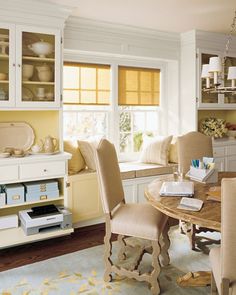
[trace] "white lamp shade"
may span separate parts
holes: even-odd
[[[213,73],[210,73],[209,70],[209,64],[203,64],[202,67],[201,78],[213,78]]]
[[[229,67],[228,70],[228,74],[227,78],[228,80],[232,80],[236,79],[236,66],[231,66],[233,67]]]
[[[209,60],[209,72],[220,72],[222,71],[222,67],[221,58],[219,57],[211,57]]]

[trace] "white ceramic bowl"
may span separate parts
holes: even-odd
[[[53,48],[52,44],[43,41],[39,41],[39,42],[34,43],[30,45],[28,45],[28,48],[34,52],[34,53],[40,57],[44,58],[48,55],[49,55],[53,52]]]
[[[228,130],[227,133],[228,137],[232,139],[234,139],[236,136],[236,130]]]
[[[0,80],[6,80],[7,78],[7,74],[5,73],[0,73]]]
[[[23,64],[22,69],[22,76],[24,81],[28,81],[33,75],[34,70],[34,66],[29,64]]]

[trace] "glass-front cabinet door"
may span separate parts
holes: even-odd
[[[199,99],[198,106],[200,109],[209,108],[227,109],[231,109],[236,107],[236,94],[228,93],[211,93],[206,90],[206,78],[201,78],[202,66],[205,64],[209,64],[210,57],[219,56],[223,59],[222,57],[222,53],[216,52],[208,52],[207,50],[202,52],[198,52],[199,62]],[[236,57],[227,57],[223,70],[219,78],[220,85],[227,87],[231,86],[231,81],[227,79],[228,73],[228,68],[231,66],[236,66]],[[210,80],[210,84],[213,85],[213,79],[211,76]]]
[[[14,52],[15,38],[15,33],[14,26],[9,25],[0,23],[0,107],[10,107],[14,105],[15,89],[15,56]]]
[[[17,61],[17,74],[16,72],[17,82],[16,105],[21,107],[28,106],[35,108],[40,107],[60,107],[60,65],[61,61],[60,50],[61,45],[60,38],[60,31],[54,30],[56,31],[36,28],[35,29],[19,26],[17,29],[17,42],[18,46]]]
[[[234,66],[235,68],[236,64],[236,57],[227,57],[225,63],[224,81],[224,86],[229,87],[232,85],[231,82],[232,81],[227,79],[228,75],[228,68]],[[236,106],[236,93],[226,93],[224,96],[224,103],[233,106],[233,104],[235,104],[234,107]]]

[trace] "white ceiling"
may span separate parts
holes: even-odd
[[[236,0],[47,0],[55,3],[73,6],[72,15],[84,18],[106,22],[153,29],[161,31],[179,32],[183,32],[194,29],[217,32],[228,33],[234,16],[234,12],[236,8]]]

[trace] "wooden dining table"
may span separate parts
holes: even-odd
[[[218,183],[202,183],[194,181],[194,198],[200,199],[204,202],[201,210],[197,212],[180,209],[177,208],[180,202],[181,197],[175,196],[166,196],[164,197],[159,195],[159,191],[163,182],[157,179],[151,182],[148,186],[145,192],[145,195],[149,203],[158,210],[170,217],[181,220],[204,227],[206,227],[220,232],[221,226],[221,204],[222,203],[210,200],[207,200],[207,193],[210,189],[212,187],[220,186],[222,178],[227,178],[236,177],[236,172],[218,172]]]
[[[212,229],[212,230],[221,231],[221,202],[210,200],[207,199],[207,193],[211,188],[216,187],[220,187],[222,178],[232,178],[236,177],[236,172],[218,172],[218,183],[202,183],[194,181],[194,198],[201,199],[203,202],[203,206],[200,211],[192,211],[180,209],[177,208],[180,202],[181,197],[177,196],[160,196],[159,192],[163,181],[169,181],[173,180],[172,175],[166,180],[161,180],[157,179],[151,182],[148,186],[145,191],[145,196],[148,202],[154,207],[166,215],[175,219],[176,219],[205,228]],[[206,285],[210,283],[210,272],[200,272],[203,279],[197,280],[200,282],[199,286]],[[186,286],[191,286],[191,283],[189,285],[180,278],[179,282]],[[187,234],[187,231],[186,234],[191,235],[190,230]],[[190,282],[192,282],[191,277]]]

